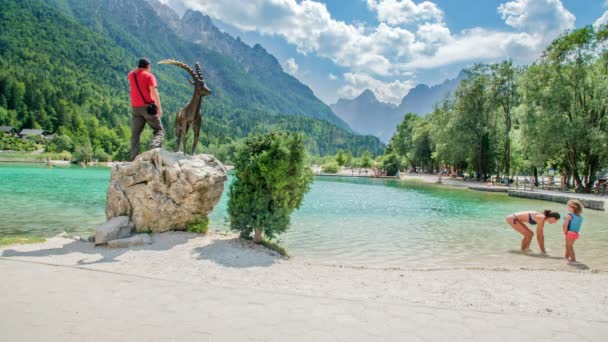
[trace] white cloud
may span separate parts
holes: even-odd
[[[299,69],[299,67],[294,58],[290,58],[285,61],[285,67],[287,72],[292,75],[296,75]]]
[[[379,97],[386,101],[397,103],[409,88],[410,81],[403,81],[417,69],[441,67],[459,63],[488,62],[511,58],[520,63],[528,63],[537,58],[548,43],[565,29],[573,28],[575,17],[562,4],[560,0],[507,0],[496,9],[512,30],[492,30],[476,27],[452,33],[444,21],[443,11],[431,1],[393,0],[366,0],[369,8],[376,13],[380,22],[376,27],[363,24],[350,24],[334,19],[325,5],[317,0],[258,0],[242,1],[160,0],[176,8],[189,8],[200,11],[244,31],[255,31],[261,34],[281,37],[301,54],[310,54],[329,59],[337,65],[348,69],[346,85],[340,92],[348,94],[364,89],[362,84],[369,83]],[[299,71],[294,59],[292,64],[287,60],[284,68],[292,74]]]
[[[463,31],[460,35],[450,38],[447,44],[440,46],[434,54],[425,58],[421,58],[415,59],[405,65],[409,69],[428,69],[456,63],[460,63],[474,61],[481,61],[500,60],[510,57],[522,62],[526,62],[539,55],[544,46],[542,43],[543,39],[541,35],[524,33],[511,33],[492,31],[480,28],[471,29]]]
[[[416,84],[413,80],[404,80],[406,81],[395,80],[391,82],[385,82],[374,78],[368,74],[358,73],[344,73],[344,79],[347,84],[338,90],[338,94],[343,97],[353,98],[361,94],[364,90],[368,89],[372,90],[377,97],[379,101],[398,104],[409,90]]]
[[[393,25],[408,24],[418,22],[435,21],[439,22],[443,20],[443,11],[435,4],[429,1],[425,1],[418,4],[411,0],[367,0],[368,8],[377,12],[378,21]]]
[[[601,25],[608,24],[608,11],[606,11],[602,16],[595,21],[593,25],[596,29],[600,27]],[[608,7],[608,2],[606,4]]]
[[[324,4],[310,0],[296,2],[296,0],[252,0],[247,2],[215,1],[181,0],[162,0],[177,8],[189,8],[197,10],[230,24],[244,31],[256,31],[262,34],[282,36],[289,43],[295,46],[298,52],[304,54],[313,53],[321,57],[329,58],[338,65],[382,75],[388,75],[394,72],[391,59],[391,51],[398,51],[402,54],[410,54],[409,48],[414,40],[414,34],[402,29],[389,27],[383,24],[376,28],[370,29],[360,25],[355,26],[333,19]]]
[[[434,24],[434,28],[427,24],[420,26],[416,38],[426,42],[427,51],[430,45],[435,48],[434,52],[426,58],[414,58],[406,64],[406,69],[433,68],[456,63],[475,61],[492,61],[510,58],[522,63],[528,63],[538,57],[546,46],[554,39],[565,30],[574,28],[575,16],[564,8],[560,0],[514,0],[503,4],[498,7],[498,11],[507,24],[520,31],[518,32],[508,32],[492,30],[477,27],[465,30],[456,35],[451,35],[447,29],[441,30],[441,24]],[[428,41],[435,38],[437,41]]]
[[[338,79],[337,76],[332,73],[331,72],[328,76],[328,79],[334,81]]]
[[[574,28],[575,16],[565,8],[560,0],[515,0],[500,5],[498,10],[502,17],[508,25],[526,32],[538,32],[555,33],[560,34],[565,30]]]

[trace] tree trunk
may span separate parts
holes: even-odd
[[[255,229],[254,240],[253,238],[254,243],[259,244],[262,240],[262,232],[261,228],[257,228]]]
[[[508,178],[510,174],[510,159],[511,161],[510,154],[511,154],[510,149],[510,141],[509,134],[507,133],[505,142],[504,161],[504,175]]]
[[[539,186],[538,175],[537,167],[535,165],[533,168],[534,183],[535,187],[538,187]]]

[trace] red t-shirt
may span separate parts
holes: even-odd
[[[157,82],[154,75],[146,71],[134,70],[128,73],[128,78],[130,85],[130,93],[131,103],[132,107],[145,107],[146,103],[150,103],[154,102],[151,96],[150,87],[157,87]],[[142,98],[135,82],[134,77],[135,73],[137,76],[137,81],[145,99],[145,102]]]

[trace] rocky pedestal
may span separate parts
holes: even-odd
[[[220,199],[227,178],[226,169],[222,163],[213,156],[204,154],[189,156],[160,149],[155,149],[146,152],[137,157],[133,162],[117,164],[112,168],[110,183],[107,194],[106,215],[108,220],[118,216],[128,216],[134,225],[134,232],[164,232],[172,230],[184,230],[188,222],[196,221],[209,214]]]

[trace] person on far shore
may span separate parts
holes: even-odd
[[[573,247],[575,241],[579,238],[579,234],[583,220],[581,214],[583,210],[583,207],[581,202],[577,200],[571,200],[567,202],[567,208],[569,212],[566,216],[564,220],[563,229],[565,236],[565,245],[566,249],[565,258],[572,262],[576,262],[575,254]]]
[[[151,72],[151,62],[146,58],[141,58],[138,62],[138,68],[129,72],[128,77],[130,88],[130,94],[132,110],[131,133],[131,152],[130,157],[132,161],[139,154],[140,136],[146,123],[152,127],[153,131],[153,138],[151,144],[151,148],[157,148],[161,147],[164,136],[164,130],[160,119],[162,114],[162,109],[160,101],[160,96],[157,87],[157,82],[155,77]],[[155,115],[148,114],[146,110],[146,104],[154,102],[158,108],[158,113]]]
[[[521,243],[521,248],[522,252],[528,252],[534,234],[530,228],[525,224],[527,223],[531,225],[537,225],[537,239],[541,253],[546,253],[544,242],[544,227],[545,223],[555,224],[560,218],[560,214],[550,210],[544,210],[543,214],[535,211],[527,211],[515,213],[507,216],[506,221],[510,226],[524,236]]]

